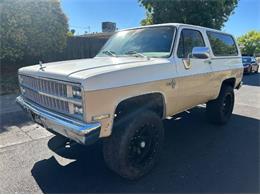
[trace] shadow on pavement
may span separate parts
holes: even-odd
[[[260,86],[260,73],[256,73],[254,74],[244,75],[243,78],[243,84],[246,85],[256,86]]]
[[[160,162],[152,171],[151,173],[137,181],[128,181],[121,178],[106,168],[102,156],[102,151],[100,143],[87,147],[76,145],[70,148],[60,148],[58,154],[76,159],[76,160],[65,166],[60,165],[54,157],[37,162],[31,170],[33,176],[41,189],[44,193],[259,193],[260,172],[259,165],[259,120],[238,115],[233,115],[230,123],[224,126],[215,126],[207,123],[204,116],[204,108],[195,108],[189,113],[183,113],[176,118],[165,121],[166,137],[164,148]],[[55,143],[56,136],[49,141]]]
[[[7,131],[10,126],[14,126],[21,127],[31,122],[30,118],[22,111],[16,111],[18,112],[14,112],[0,115],[0,134],[6,131]]]

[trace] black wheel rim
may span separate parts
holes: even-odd
[[[134,135],[130,141],[128,149],[128,158],[129,162],[132,166],[137,168],[144,167],[150,163],[153,159],[154,158],[159,146],[159,140],[158,131],[156,131],[156,127],[152,124],[145,124],[140,128],[135,131]]]
[[[223,111],[224,116],[226,116],[230,115],[232,108],[232,96],[231,94],[227,94],[225,97],[222,105]]]

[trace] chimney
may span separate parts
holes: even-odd
[[[112,22],[102,22],[102,32],[115,32],[116,28],[116,23]]]

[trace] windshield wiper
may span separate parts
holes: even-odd
[[[128,55],[132,55],[141,57],[146,58],[149,60],[150,58],[147,56],[146,56],[143,54],[136,51],[129,51],[124,54]]]
[[[102,53],[110,56],[117,57],[117,56],[114,51],[106,50],[104,51],[102,51]]]

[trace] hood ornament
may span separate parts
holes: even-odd
[[[46,68],[46,66],[43,66],[42,61],[39,61],[39,64],[40,68],[38,68],[42,71],[44,71],[44,68]]]

